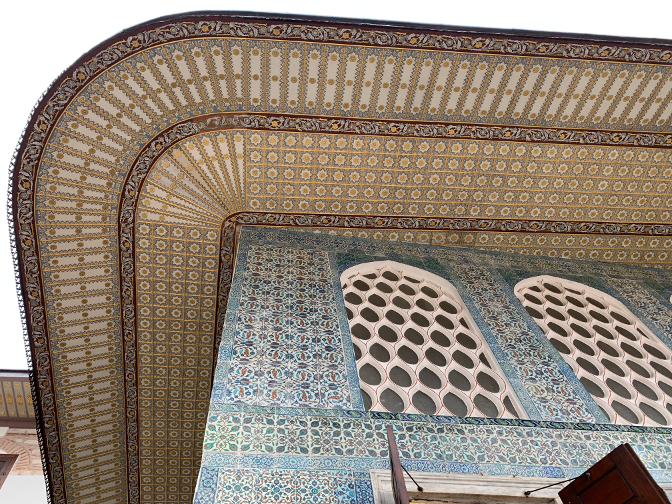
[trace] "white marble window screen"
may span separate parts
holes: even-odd
[[[459,416],[471,416],[509,418],[525,418],[523,409],[479,330],[454,287],[444,279],[423,270],[391,261],[362,264],[348,269],[340,276],[365,406],[367,410]]]
[[[672,352],[636,317],[616,299],[586,285],[550,276],[539,276],[519,282],[514,289],[516,295],[601,408],[613,423],[655,426],[672,426]]]

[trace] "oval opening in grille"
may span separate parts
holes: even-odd
[[[629,422],[634,424],[639,423],[639,419],[637,415],[627,406],[619,401],[614,400],[611,404],[612,408],[622,417]]]
[[[607,378],[605,382],[608,387],[615,393],[622,397],[628,399],[632,399],[632,396],[628,389],[622,385],[611,378]]]
[[[644,396],[654,401],[658,399],[658,395],[646,384],[638,380],[633,380],[632,384],[637,391]]]
[[[392,293],[394,290],[392,287],[387,284],[383,282],[378,282],[380,283],[376,284],[376,288],[382,292],[388,294]]]
[[[644,367],[636,362],[635,362],[631,360],[627,360],[625,364],[636,373],[646,378],[650,378],[651,376],[650,372]]]
[[[596,325],[592,327],[595,331],[607,339],[611,340],[615,339],[613,334],[608,330],[607,329],[597,325]]]
[[[447,365],[447,360],[444,355],[437,350],[433,348],[428,348],[425,353],[427,359],[435,365],[439,367],[443,367]]]
[[[496,393],[500,392],[500,386],[498,382],[492,376],[487,373],[483,372],[479,372],[476,377],[476,379],[479,385],[489,392]]]
[[[382,362],[386,362],[390,360],[390,353],[383,346],[378,343],[374,343],[369,350],[370,354],[377,360]]]
[[[664,376],[670,379],[672,379],[672,371],[667,367],[663,365],[656,362],[650,362],[650,364],[653,368]]]
[[[399,413],[404,411],[405,407],[404,401],[402,399],[396,392],[388,388],[381,393],[380,398],[381,404],[390,412],[395,413]]]
[[[370,396],[367,392],[362,389],[360,389],[365,409],[367,411],[371,409],[373,404],[372,400]]]
[[[419,361],[418,355],[406,345],[402,345],[399,349],[397,353],[400,358],[406,362],[413,365],[418,363]]]
[[[474,404],[485,416],[490,418],[494,418],[498,417],[499,413],[498,409],[494,403],[488,398],[481,394],[477,394],[474,399]]]
[[[509,396],[508,395],[504,398],[503,402],[505,407],[514,417],[519,418],[521,418],[520,417],[511,400]]]
[[[450,392],[444,396],[442,401],[444,405],[453,415],[462,417],[468,415],[468,409],[465,403],[454,393]]]
[[[627,353],[637,358],[642,358],[643,356],[641,352],[637,349],[629,344],[624,342],[622,342],[620,346]]]
[[[466,391],[470,390],[472,386],[471,383],[463,374],[456,370],[451,370],[448,376],[449,381],[452,385],[461,390]]]
[[[416,391],[412,398],[412,403],[416,409],[422,413],[432,415],[436,413],[437,408],[435,403],[431,397],[421,391]]]
[[[601,302],[591,297],[587,296],[586,298],[589,303],[601,309],[605,309],[606,308],[604,304]]]
[[[379,316],[371,309],[367,307],[365,307],[365,308],[361,310],[360,315],[366,320],[373,323],[377,322],[379,320]]]
[[[607,354],[613,357],[617,357],[619,356],[619,352],[611,345],[603,341],[598,341],[597,344],[598,348],[599,348]]]
[[[419,332],[411,327],[408,327],[404,333],[405,338],[406,338],[413,343],[419,346],[423,345],[425,341],[423,335]]]
[[[396,332],[390,327],[385,325],[380,325],[377,330],[380,337],[384,340],[388,342],[393,343],[398,340],[398,336]]]
[[[533,317],[537,319],[542,319],[545,317],[540,312],[533,308],[528,306],[525,306],[526,311]]]
[[[471,369],[475,367],[474,363],[471,357],[459,350],[455,350],[452,354],[453,359],[459,364],[467,369]]]
[[[601,322],[606,324],[610,323],[609,319],[605,316],[599,312],[595,310],[590,310],[589,313],[593,318]]]
[[[348,292],[344,297],[346,301],[352,304],[357,305],[361,304],[364,300],[358,295],[353,292]]]
[[[393,310],[388,310],[385,315],[385,317],[393,323],[397,325],[400,325],[404,323],[404,317],[399,313]]]
[[[453,322],[448,318],[440,314],[437,314],[435,318],[436,322],[440,324],[443,327],[449,330],[453,330],[455,326]]]
[[[429,327],[430,323],[430,321],[425,317],[419,313],[417,312],[416,312],[411,314],[410,318],[418,325],[422,327]]]
[[[631,325],[632,323],[631,321],[621,314],[615,311],[610,311],[610,315],[616,320],[622,323],[627,325]]]
[[[549,340],[551,344],[555,347],[557,351],[563,354],[570,355],[571,351],[566,345],[559,340],[555,338],[550,338]]]
[[[528,293],[524,293],[524,298],[533,303],[538,305],[542,305],[543,303],[543,301],[542,301],[535,296],[532,295]]]
[[[637,337],[631,332],[627,329],[619,326],[616,326],[616,331],[628,339],[632,341],[636,341]]]
[[[556,323],[552,321],[548,323],[548,327],[555,332],[561,336],[565,337],[569,336],[566,330],[561,326]]]
[[[570,302],[572,304],[578,307],[582,308],[584,307],[584,303],[577,299],[572,296],[567,295],[566,297],[565,295],[566,300]]]
[[[371,338],[371,333],[366,327],[358,323],[351,327],[351,333],[356,337],[363,340],[367,340]]]
[[[416,290],[411,287],[405,284],[401,284],[398,289],[405,294],[412,297],[416,295]]]
[[[356,288],[361,291],[367,291],[371,288],[370,287],[367,283],[362,280],[357,280],[353,281],[353,286]]]
[[[565,321],[566,319],[565,315],[551,307],[547,307],[545,310],[547,314],[556,319],[561,321]]]
[[[562,290],[554,285],[549,283],[543,283],[543,286],[548,290],[552,292],[557,294],[561,294],[562,292]]]
[[[577,320],[581,322],[588,322],[588,318],[582,313],[578,311],[577,311],[573,308],[571,308],[567,310],[567,314],[568,313]]]
[[[626,377],[626,372],[618,365],[612,361],[608,359],[602,359],[601,362],[605,367],[607,369],[618,376],[622,377]]]
[[[576,333],[585,338],[592,338],[592,336],[590,332],[585,328],[575,323],[571,323],[570,326]]]
[[[588,345],[582,341],[576,339],[573,343],[576,348],[580,351],[590,356],[594,356],[595,355],[595,351]]]
[[[552,295],[546,295],[545,297],[548,301],[557,306],[563,306],[564,304],[561,300]]]
[[[394,366],[390,372],[390,379],[397,385],[401,387],[410,387],[412,383],[412,380],[410,376],[405,370],[398,366]]]
[[[373,386],[377,386],[382,382],[382,378],[380,373],[375,367],[368,363],[360,367],[359,373],[360,379],[366,383]]]
[[[399,296],[395,296],[392,300],[392,303],[396,306],[402,309],[407,310],[411,308],[411,306],[409,302]]]
[[[442,301],[439,303],[439,307],[445,311],[450,314],[457,314],[458,310],[455,306],[451,304],[446,301]]]
[[[662,359],[666,359],[666,357],[664,353],[660,350],[659,349],[652,346],[650,344],[644,343],[643,346],[650,354],[657,358]]]
[[[590,373],[597,376],[599,373],[597,367],[587,360],[582,357],[578,357],[576,360],[577,364],[584,369]]]
[[[384,278],[393,282],[397,282],[399,279],[399,277],[395,274],[390,271],[385,271],[382,275]]]
[[[422,292],[429,297],[435,299],[439,297],[439,294],[434,290],[427,286],[423,286],[421,289]]]
[[[433,372],[427,368],[423,368],[420,372],[418,376],[421,382],[428,387],[434,389],[438,389],[442,388],[442,383],[440,378]]]
[[[430,338],[436,343],[441,346],[446,347],[450,347],[451,343],[450,339],[445,335],[439,331],[434,331],[430,334]]]
[[[464,333],[460,332],[456,337],[457,341],[463,346],[470,349],[476,349],[478,345],[477,344],[475,340],[471,337]]]
[[[645,402],[641,402],[639,405],[640,409],[644,412],[644,414],[652,420],[660,425],[668,425],[668,422],[663,415],[657,410]]]
[[[585,377],[580,377],[580,381],[584,386],[589,393],[594,396],[600,398],[604,398],[605,394],[601,387],[599,387],[596,383],[589,379]]]
[[[416,306],[417,306],[421,309],[427,311],[434,311],[434,306],[426,300],[422,298],[420,298],[416,300]]]
[[[384,307],[388,304],[387,303],[382,297],[377,294],[371,294],[368,299],[374,306],[380,307]]]

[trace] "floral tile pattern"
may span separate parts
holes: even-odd
[[[388,468],[386,426],[392,424],[404,467],[415,471],[566,478],[576,476],[621,443],[629,442],[658,482],[672,482],[672,429],[606,424],[593,400],[558,354],[546,341],[513,293],[512,285],[525,278],[543,274],[575,279],[605,290],[627,303],[663,341],[669,342],[672,311],[660,295],[672,281],[667,272],[613,264],[573,261],[416,244],[397,243],[260,228],[244,228],[240,235],[238,256],[203,447],[201,471],[194,502],[198,504],[261,503],[297,503],[374,504],[369,471]],[[348,336],[343,300],[337,297],[340,273],[354,264],[386,259],[410,264],[445,277],[455,285],[528,413],[530,420],[515,420],[366,412],[362,409],[353,354],[344,342]]]
[[[350,392],[328,255],[322,251],[264,245],[252,245],[241,253],[244,270],[241,274],[241,282],[235,292],[239,297],[237,309],[232,310],[233,337],[224,339],[219,365],[226,363],[227,374],[217,373],[212,402],[242,403],[268,406],[293,406],[335,408],[351,408]]]

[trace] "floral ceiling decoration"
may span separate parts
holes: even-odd
[[[623,262],[670,268],[672,247],[672,46],[664,42],[573,39],[569,36],[475,32],[435,26],[377,24],[227,13],[192,13],[160,19],[124,31],[83,56],[54,83],[36,107],[14,159],[10,204],[12,235],[34,369],[32,386],[53,503],[192,501],[212,377],[235,254],[237,224],[294,226],[311,231],[362,234],[371,238],[480,247],[532,254]]]

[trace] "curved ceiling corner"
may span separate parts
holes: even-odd
[[[494,31],[235,13],[206,12],[164,17],[124,31],[88,52],[56,81],[36,108],[19,148],[12,181],[12,224],[33,364],[33,389],[52,503],[140,502],[191,501],[198,471],[213,369],[234,260],[237,224],[356,230],[368,236],[580,258],[608,260],[663,267],[672,266],[672,183],[672,45],[665,41],[574,38],[565,35]]]

